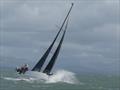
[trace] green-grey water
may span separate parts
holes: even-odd
[[[24,76],[25,75],[21,76],[15,73],[15,71],[11,69],[1,69],[0,74],[0,90],[120,90],[120,76],[116,75],[109,75],[93,74],[76,74],[75,76],[69,75],[69,73],[67,73],[68,75],[68,77],[64,76],[64,79],[64,80],[62,79],[61,81],[57,80],[58,78],[56,77],[58,76],[53,77],[53,80],[55,79],[55,82],[53,83],[54,82],[49,83],[45,83],[44,81],[34,80],[35,81],[29,80],[30,79],[24,77]],[[76,78],[77,79],[77,83],[76,80],[71,80]],[[23,77],[22,78],[20,81],[19,77]],[[73,81],[76,81],[72,83],[69,83]],[[68,80],[67,82],[63,81],[66,80]],[[62,73],[66,74],[64,72],[60,72]],[[60,76],[58,75],[59,78]],[[55,78],[57,78],[57,79],[56,80]],[[66,79],[67,78],[69,79]]]

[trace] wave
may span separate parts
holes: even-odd
[[[25,74],[25,75],[17,77],[4,77],[2,78],[6,80],[17,81],[24,81],[32,83],[34,82],[47,83],[47,84],[50,83],[56,83],[61,82],[71,84],[78,84],[79,82],[77,78],[76,77],[75,73],[69,71],[63,70],[60,70],[56,71],[53,75],[49,76],[45,74],[40,72],[30,71]]]

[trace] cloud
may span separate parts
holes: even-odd
[[[96,0],[88,1],[89,0],[83,1],[76,1],[70,16],[70,20],[68,30],[66,34],[62,49],[60,53],[59,59],[61,59],[57,65],[60,66],[60,65],[66,67],[65,65],[69,65],[69,69],[71,66],[76,69],[76,66],[80,67],[80,66],[95,69],[96,66],[99,71],[101,67],[102,67],[106,69],[111,69],[110,67],[115,68],[112,70],[114,70],[119,67],[114,67],[119,61],[119,46],[120,42],[119,37],[120,33],[119,28],[120,30],[119,13],[119,0],[105,0],[100,1]],[[14,0],[7,1],[9,0],[4,0],[2,3],[2,9],[0,10],[1,14],[0,31],[1,34],[0,39],[0,47],[1,51],[0,55],[2,56],[18,58],[22,57],[30,62],[37,59],[37,58],[43,54],[50,44],[58,30],[58,28],[54,26],[59,25],[61,25],[66,14],[69,9],[71,1],[37,1],[21,0],[23,1],[17,0],[12,1]],[[66,62],[62,62],[66,60],[67,58]],[[70,61],[72,63],[67,63]],[[93,64],[94,62],[94,68],[93,66],[92,68]]]

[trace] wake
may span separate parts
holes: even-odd
[[[4,77],[2,78],[6,80],[17,81],[25,81],[31,83],[37,82],[44,83],[59,83],[59,82],[63,83],[74,84],[78,84],[79,82],[76,77],[75,74],[75,73],[69,71],[63,70],[59,70],[55,72],[54,75],[49,76],[43,73],[39,72],[35,72],[31,71],[27,72],[24,76],[16,77],[17,78],[13,77]]]

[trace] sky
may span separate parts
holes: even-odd
[[[55,65],[54,69],[63,69],[70,70],[76,72],[98,72],[107,73],[111,72],[115,73],[119,73],[120,57],[119,53],[120,47],[120,42],[119,38],[120,32],[120,23],[119,0],[1,0],[0,3],[0,65],[3,67],[9,66],[10,67],[14,67],[22,65],[24,63],[28,63],[31,69],[35,65],[43,54],[47,49],[51,43],[59,29],[71,5],[71,2],[74,2],[74,6],[71,13],[68,27],[66,35],[59,55]],[[57,42],[55,46],[56,48]]]

